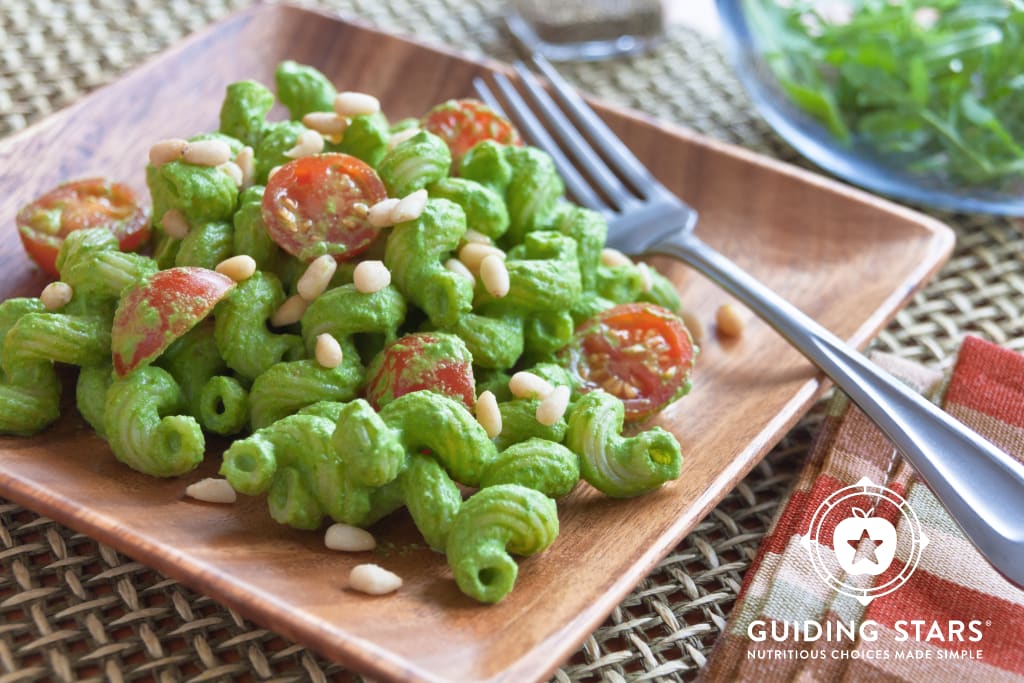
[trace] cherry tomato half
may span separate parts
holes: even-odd
[[[88,228],[106,227],[118,240],[122,251],[132,251],[144,244],[149,236],[149,224],[147,212],[139,206],[134,193],[128,186],[101,178],[90,178],[61,184],[20,209],[15,219],[21,240],[28,255],[48,274],[55,278],[60,276],[54,262],[65,237],[72,231]]]
[[[461,401],[471,410],[475,401],[475,381],[472,368],[472,358],[462,341],[452,335],[442,333],[424,332],[407,335],[389,344],[373,361],[367,371],[368,380],[365,391],[366,398],[376,410],[400,396],[424,389],[435,391]]]
[[[582,392],[601,389],[623,400],[627,421],[646,419],[687,392],[689,388],[689,376],[694,364],[696,349],[683,322],[667,309],[648,303],[632,303],[614,306],[581,324],[577,329],[573,342],[562,352],[562,360],[577,377]]]
[[[523,145],[521,137],[512,124],[481,101],[474,99],[448,100],[435,107],[424,116],[422,123],[424,129],[444,139],[450,148],[454,164],[458,163],[468,150],[481,141],[490,139],[506,145]]]
[[[333,254],[338,260],[348,260],[365,250],[379,234],[379,230],[371,225],[367,218],[369,207],[386,198],[386,188],[374,169],[356,157],[338,152],[300,158],[281,166],[268,182],[262,201],[262,215],[271,238],[287,252],[305,261],[309,261],[325,253]]]
[[[122,295],[113,319],[111,344],[115,373],[122,377],[139,367],[147,364],[158,356],[174,341],[182,336],[205,318],[213,309],[235,286],[235,281],[214,271],[196,267],[178,267],[157,272],[146,283],[129,289]]]

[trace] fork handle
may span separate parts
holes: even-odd
[[[650,252],[674,255],[703,273],[759,315],[825,373],[886,435],[914,467],[974,545],[1001,574],[1020,587],[1024,584],[1024,465],[867,360],[868,359],[688,231],[651,248]]]

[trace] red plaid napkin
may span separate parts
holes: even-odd
[[[788,503],[775,522],[747,576],[729,622],[701,676],[707,681],[914,681],[1024,681],[1024,593],[999,576],[967,541],[932,494],[901,458],[894,457],[892,446],[859,410],[840,395],[831,406],[813,453]],[[1024,457],[1024,357],[970,336],[964,342],[948,383],[941,388],[941,375],[890,357],[880,363],[922,392],[942,391],[944,409],[1016,457]]]

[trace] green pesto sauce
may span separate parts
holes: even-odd
[[[190,225],[216,221],[230,221],[237,205],[238,191],[233,180],[225,173],[217,168],[205,167],[174,161],[158,167],[147,166],[147,182],[153,202],[153,214],[158,223],[167,210],[177,209],[185,215]]]
[[[517,566],[510,555],[539,552],[555,539],[558,521],[552,498],[566,494],[583,477],[612,497],[638,495],[678,476],[681,457],[676,439],[658,428],[623,437],[621,401],[601,392],[574,396],[564,417],[547,427],[535,419],[539,401],[512,398],[507,380],[516,370],[532,370],[556,385],[573,386],[565,367],[537,362],[558,357],[579,323],[616,303],[650,300],[675,310],[679,300],[670,282],[654,272],[649,292],[635,266],[609,268],[599,263],[607,227],[601,215],[568,204],[552,160],[542,150],[483,141],[468,150],[453,173],[450,151],[442,138],[424,131],[388,151],[389,136],[419,123],[413,118],[390,125],[383,113],[353,117],[341,139],[326,140],[325,151],[349,153],[376,168],[391,198],[425,187],[431,197],[421,218],[388,228],[361,258],[385,260],[394,284],[374,294],[360,293],[350,284],[356,259],[340,263],[329,289],[310,305],[300,323],[276,329],[268,322],[314,257],[343,254],[345,246],[323,241],[307,246],[297,258],[284,254],[269,236],[262,218],[262,197],[269,170],[292,160],[284,155],[307,128],[299,121],[307,113],[332,111],[336,88],[324,75],[308,66],[284,61],[275,74],[278,100],[290,111],[291,121],[267,122],[276,97],[262,84],[245,80],[228,86],[217,131],[192,138],[224,140],[236,156],[244,144],[253,147],[256,184],[241,194],[225,171],[176,161],[145,169],[157,228],[168,209],[181,210],[194,232],[181,241],[155,230],[155,249],[164,268],[178,260],[210,267],[232,255],[247,254],[257,261],[258,273],[214,313],[215,337],[208,357],[192,351],[164,354],[161,363],[208,368],[230,384],[256,432],[235,441],[225,462],[231,484],[244,490],[247,479],[263,483],[249,492],[267,494],[273,518],[304,528],[316,528],[325,517],[366,526],[405,503],[431,547],[445,551],[460,587],[475,598],[492,603],[511,590]],[[132,465],[162,475],[188,470],[203,444],[199,424],[185,413],[195,410],[185,372],[176,380],[156,366],[128,375],[101,399],[105,368],[90,370],[90,414],[122,456],[141,421],[147,442]],[[202,302],[183,300],[164,313],[142,296],[130,322],[118,331],[115,354],[131,362],[158,337],[154,357],[197,322],[194,312]],[[495,239],[506,254],[511,291],[499,299],[444,266],[458,254],[466,227]],[[446,372],[446,365],[473,369],[477,394],[488,388],[497,395],[504,428],[493,440],[462,401],[438,391],[395,392]],[[69,237],[57,265],[68,259],[70,275],[90,270],[137,282],[145,277],[137,263],[102,256],[118,246],[109,234],[102,244]],[[68,316],[108,315],[111,301],[73,283],[77,294]],[[315,361],[316,335],[327,331],[343,348],[343,364],[328,370]],[[0,304],[0,349],[17,313],[38,312],[35,298],[31,304]],[[329,198],[313,231],[333,221],[344,206]],[[57,208],[37,219],[45,230],[58,231],[61,214]],[[367,402],[370,377],[381,391],[379,414]],[[485,488],[464,502],[456,484]],[[273,290],[253,286],[263,278],[273,278]]]

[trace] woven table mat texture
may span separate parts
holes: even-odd
[[[17,506],[0,500],[0,683],[36,680],[176,681],[181,680],[359,680],[338,666],[243,619],[217,603],[84,536]],[[751,559],[804,458],[821,418],[821,408],[812,411],[636,589],[555,675],[557,681],[692,680],[722,628]],[[247,0],[0,0],[0,136],[8,135],[65,106],[206,24],[250,4]],[[978,216],[934,214],[957,229],[956,254],[932,284],[909,304],[875,342],[876,348],[932,365],[945,365],[965,333],[978,334],[1010,348],[1024,351],[1024,236],[1011,221]],[[649,54],[609,62],[566,64],[561,69],[578,87],[606,99],[785,160],[802,163],[755,113],[713,42],[682,27],[672,27],[668,41]],[[304,4],[355,17],[389,30],[505,60],[514,55],[497,22],[503,4],[494,0],[338,0]]]

